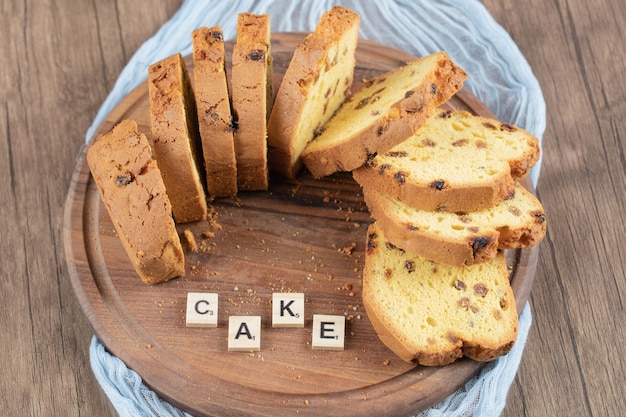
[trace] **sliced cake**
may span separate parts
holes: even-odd
[[[490,361],[510,351],[517,337],[518,319],[515,301],[503,252],[499,252],[495,258],[483,264],[459,268],[439,264],[397,247],[385,237],[383,230],[374,223],[368,230],[363,279],[363,303],[368,317],[382,342],[403,360],[426,366],[439,366],[448,364],[463,356],[479,361]]]
[[[289,178],[296,177],[302,165],[300,155],[305,147],[320,131],[323,126],[349,95],[353,80],[360,19],[358,15],[345,7],[335,6],[321,16],[314,33],[307,35],[302,42],[298,44],[278,90],[268,124],[268,138],[270,169]]]
[[[492,208],[471,212],[442,212],[419,210],[413,208],[395,198],[372,189],[363,189],[365,201],[372,215],[391,243],[397,246],[439,263],[455,266],[462,266],[485,262],[495,257],[499,249],[522,248],[532,247],[542,240],[546,232],[546,221],[543,207],[537,198],[517,182],[513,195]]]
[[[267,154],[267,120],[272,104],[272,78],[270,24],[269,14],[257,15],[249,13],[238,14],[237,39],[233,49],[231,87],[233,113],[238,125],[234,133],[238,186],[238,190],[267,190],[269,180]]]
[[[205,219],[208,211],[205,191],[199,172],[198,163],[201,159],[195,98],[185,63],[181,54],[177,53],[151,65],[148,71],[148,80],[151,136],[154,148],[154,154],[161,171],[176,222],[183,223]]]
[[[407,139],[417,131],[435,111],[438,106],[442,104],[460,90],[467,75],[463,70],[455,65],[443,51],[411,62],[393,71],[381,75],[364,83],[363,87],[348,99],[344,103],[329,121],[319,130],[316,136],[305,148],[301,155],[302,160],[314,177],[318,178],[340,171],[351,171],[361,166],[379,154],[386,152],[394,146]]]
[[[207,186],[208,193],[213,197],[222,197],[233,196],[237,195],[237,174],[233,134],[235,126],[232,116],[225,67],[225,53],[224,42],[221,27],[216,26],[210,28],[202,27],[193,31],[192,36],[194,71],[194,90],[197,108],[199,130],[201,139]]]
[[[127,254],[141,280],[147,284],[155,284],[183,275],[185,271],[184,255],[172,216],[172,209],[161,174],[156,162],[152,157],[152,151],[146,136],[138,132],[136,122],[124,119],[109,132],[99,136],[89,147],[87,153],[87,161],[92,175],[108,213]]]
[[[476,116],[464,111],[450,111],[438,110],[413,136],[384,153],[378,155],[367,162],[364,166],[353,171],[354,178],[365,188],[374,189],[392,196],[417,209],[439,211],[474,211],[492,207],[511,195],[515,188],[515,180],[524,177],[539,158],[539,142],[535,136],[515,126],[489,118]]]

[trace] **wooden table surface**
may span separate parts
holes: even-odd
[[[626,160],[623,138],[626,133],[626,12],[622,0],[556,1],[484,0],[485,6],[518,44],[542,86],[547,105],[547,128],[544,135],[544,155],[538,192],[548,216],[548,234],[540,247],[538,268],[531,296],[533,321],[521,365],[510,391],[503,416],[617,416],[626,413],[625,383],[626,379],[625,308],[626,288],[625,228]],[[76,158],[93,118],[129,58],[181,5],[179,0],[146,3],[136,1],[94,2],[61,0],[56,2],[3,2],[0,29],[3,64],[0,70],[3,104],[0,119],[0,190],[2,211],[0,249],[2,255],[0,283],[0,411],[5,416],[112,416],[116,413],[90,371],[88,348],[93,333],[82,313],[68,279],[62,239],[62,213]]]

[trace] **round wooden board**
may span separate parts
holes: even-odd
[[[178,279],[152,286],[144,285],[135,273],[120,243],[87,167],[83,151],[80,155],[68,195],[64,215],[64,243],[70,278],[80,304],[96,335],[109,350],[142,376],[145,383],[167,401],[196,416],[288,415],[381,416],[410,415],[438,403],[482,369],[483,364],[464,359],[446,367],[426,368],[402,362],[379,341],[361,304],[361,279],[367,226],[371,221],[358,186],[347,172],[315,181],[307,174],[293,182],[272,176],[270,192],[244,192],[236,199],[221,199],[211,202],[221,229],[212,228],[208,221],[177,225],[180,233],[189,228],[200,244],[209,247],[210,251],[186,252],[186,274]],[[413,57],[380,44],[361,40],[358,47],[355,88],[364,80],[399,66]],[[323,351],[311,349],[312,314],[334,314],[347,316],[345,351]],[[227,352],[228,317],[232,315],[260,315],[262,320],[260,352]],[[96,132],[106,132],[124,118],[136,119],[141,131],[149,135],[149,109],[147,83],[143,83],[120,102]],[[271,328],[271,297],[274,292],[301,292],[305,294],[305,328]],[[213,292],[219,295],[218,328],[188,328],[184,325],[187,292]],[[534,276],[537,250],[518,250],[506,252],[519,311],[528,297]],[[305,35],[301,33],[273,33],[274,82],[277,87],[297,44]],[[472,95],[462,91],[446,105],[450,108],[462,108],[484,116],[492,113]],[[202,237],[207,230],[216,233],[212,238]]]

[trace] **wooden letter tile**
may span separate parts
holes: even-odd
[[[187,294],[186,323],[186,327],[217,327],[218,321],[218,294],[214,293],[195,293],[191,292]]]
[[[273,293],[272,310],[272,327],[304,327],[304,293]]]
[[[312,344],[312,349],[327,350],[344,350],[345,332],[345,316],[339,315],[327,315],[315,314],[313,317]]]
[[[261,342],[261,316],[229,316],[228,339],[228,351],[259,351]]]

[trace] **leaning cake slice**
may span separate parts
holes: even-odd
[[[227,82],[225,66],[225,53],[224,42],[221,27],[217,26],[209,28],[205,27],[198,28],[192,32],[193,57],[194,65],[194,90],[196,101],[199,127],[206,174],[206,181],[209,194],[213,197],[222,197],[235,196],[237,192],[237,176],[233,134],[234,128]]]
[[[442,212],[417,210],[394,198],[374,190],[363,189],[365,201],[373,217],[384,231],[389,241],[396,245],[433,261],[453,266],[463,266],[485,262],[495,257],[499,249],[526,248],[534,246],[542,240],[546,232],[546,221],[543,207],[537,198],[517,182],[514,195],[492,208],[470,212]]]
[[[314,177],[318,178],[340,171],[351,171],[361,166],[376,156],[387,151],[399,143],[407,139],[417,131],[435,111],[437,107],[445,102],[461,89],[467,74],[452,62],[445,52],[439,52],[411,62],[393,71],[381,75],[364,83],[363,87],[348,99],[322,128],[318,136],[308,144],[301,155],[302,160]]]
[[[318,22],[315,32],[308,35],[298,44],[278,90],[268,124],[269,161],[271,170],[289,178],[294,178],[298,173],[302,165],[300,155],[305,147],[313,138],[349,95],[353,80],[360,19],[358,15],[345,7],[336,6],[324,13]]]
[[[150,111],[150,125],[155,157],[161,170],[168,195],[171,201],[176,222],[183,223],[205,219],[208,211],[205,192],[197,164],[201,158],[195,99],[186,66],[180,52],[151,65],[148,71],[148,80]]]
[[[269,14],[257,15],[249,13],[240,13],[238,18],[236,43],[233,48],[232,62],[231,88],[233,113],[238,125],[234,133],[235,149],[237,168],[238,189],[250,191],[257,190],[267,190],[269,183],[267,152],[267,120],[272,101],[272,68]]]
[[[439,366],[451,363],[463,356],[479,361],[490,361],[509,352],[516,340],[518,329],[518,317],[514,295],[509,282],[509,276],[503,251],[485,264],[458,268],[435,263],[396,246],[386,239],[383,231],[374,223],[368,230],[363,279],[363,303],[369,319],[382,342],[404,361],[427,366]]]
[[[136,122],[124,119],[109,132],[101,135],[89,146],[87,153],[87,162],[106,209],[128,256],[141,280],[147,284],[155,284],[183,275],[185,270],[183,250],[172,217],[172,208],[157,163],[152,157],[152,151],[146,136],[138,132]]]
[[[417,209],[455,212],[480,210],[492,207],[511,195],[515,188],[515,180],[524,177],[539,158],[539,145],[536,137],[520,128],[491,118],[475,116],[465,111],[445,111],[440,109],[410,138],[367,162],[364,166],[353,171],[353,176],[361,186],[383,192]]]

